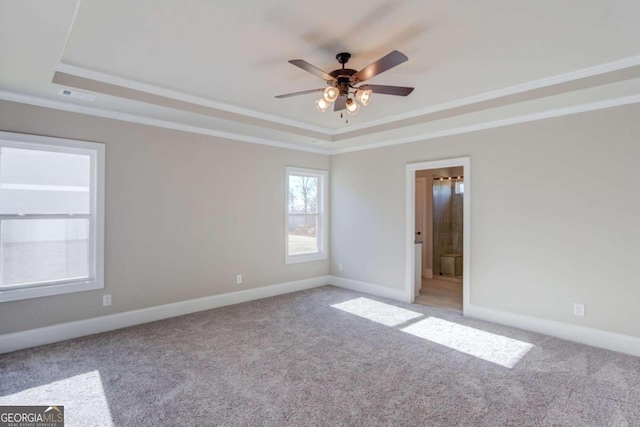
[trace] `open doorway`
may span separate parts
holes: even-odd
[[[464,175],[463,166],[445,168],[418,170],[415,174],[415,206],[416,242],[421,245],[421,259],[417,260],[421,265],[419,289],[415,297],[415,303],[462,311],[463,306],[462,295],[463,281],[463,238],[464,234],[463,214]]]
[[[469,201],[470,163],[468,158],[461,158],[407,165],[407,267],[412,277],[407,274],[407,288],[411,294],[408,299],[417,303],[461,311],[468,305],[470,277],[469,273],[469,224],[470,212]]]

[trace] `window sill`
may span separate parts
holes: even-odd
[[[3,290],[5,291],[0,290],[0,302],[4,302],[43,297],[48,296],[100,289],[104,288],[103,283],[95,280],[81,280],[83,281],[65,283],[36,286],[21,289]]]
[[[325,260],[329,259],[326,253],[317,253],[315,254],[302,255],[290,256],[286,256],[285,260],[285,264],[291,264],[316,261]]]

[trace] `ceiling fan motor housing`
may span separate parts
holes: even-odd
[[[336,87],[340,90],[340,95],[347,95],[352,83],[351,84],[350,76],[356,73],[356,70],[348,69],[341,69],[328,73],[337,79],[333,82],[327,82]]]
[[[341,52],[343,53],[338,53],[336,56],[337,61],[344,66],[349,60],[351,56],[351,54],[347,52]]]
[[[345,65],[349,60],[351,58],[351,54],[347,52],[341,52],[336,55],[336,58],[339,63],[342,64],[342,69],[338,69],[328,73],[337,80],[333,83],[340,91],[341,96],[348,96],[349,90],[352,84],[351,80],[351,76],[358,72],[352,69],[345,69]]]

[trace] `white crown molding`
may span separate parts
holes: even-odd
[[[56,71],[144,92],[242,115],[324,134],[329,142],[336,136],[387,124],[483,102],[552,86],[585,78],[622,70],[640,65],[640,55],[627,58],[537,80],[433,106],[360,124],[341,129],[334,129],[311,125],[307,123],[289,119],[199,97],[124,78],[63,63],[58,64]]]
[[[453,109],[491,100],[535,90],[573,81],[585,78],[622,70],[640,65],[640,56],[634,56],[619,60],[590,67],[513,86],[493,91],[432,106],[406,113],[387,117],[383,119],[368,122],[358,125],[353,125],[346,128],[335,130],[331,133],[334,136],[400,121],[447,110]]]
[[[188,125],[126,113],[119,112],[27,95],[4,90],[0,90],[0,99],[15,102],[117,120],[186,132],[263,145],[327,155],[334,155],[422,141],[443,137],[523,123],[575,114],[626,105],[640,102],[640,95],[636,95],[540,112],[525,115],[439,131],[414,135],[408,137],[389,140],[381,142],[344,148],[328,149],[309,147],[302,145],[290,144],[272,140]]]
[[[285,143],[264,138],[255,137],[200,127],[188,125],[126,113],[119,112],[54,100],[2,90],[0,90],[0,99],[15,102],[83,114],[117,120],[186,132],[263,145],[327,155],[331,153],[329,150],[293,144]]]
[[[633,95],[631,96],[623,97],[607,100],[539,112],[503,119],[454,128],[428,133],[414,135],[407,137],[375,143],[345,148],[330,150],[330,154],[333,155],[378,148],[427,140],[448,136],[502,127],[517,124],[564,116],[614,107],[627,105],[636,103],[640,103],[640,95]]]
[[[74,112],[181,131],[295,150],[331,155],[384,147],[505,126],[618,106],[639,102],[636,96],[626,97],[540,112],[521,116],[439,131],[346,148],[326,149],[305,146],[196,126],[186,125],[175,122],[70,103],[6,91],[0,90],[0,99]],[[82,77],[129,88],[243,115],[325,134],[328,140],[333,140],[338,135],[429,114],[525,92],[628,68],[640,65],[640,56],[635,56],[611,62],[478,95],[375,121],[338,130],[312,126],[305,123],[291,120],[205,99],[182,93],[62,63],[57,66],[58,71]]]
[[[215,101],[177,91],[167,89],[153,85],[104,73],[62,63],[56,67],[56,71],[76,76],[152,94],[221,110],[232,113],[311,131],[321,133],[327,136],[327,141],[331,140],[332,129],[324,127],[316,126],[303,122],[289,119],[279,116],[263,113],[229,104]]]
[[[408,137],[389,140],[381,142],[344,148],[328,149],[309,147],[266,139],[182,124],[174,122],[126,113],[119,112],[27,95],[4,90],[0,90],[0,99],[15,102],[117,120],[180,131],[263,145],[327,155],[334,155],[422,141],[443,137],[523,123],[575,114],[626,105],[640,102],[640,95],[636,95],[540,112],[525,115],[439,131],[414,135]]]

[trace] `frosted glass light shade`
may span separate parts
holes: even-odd
[[[329,86],[324,90],[323,99],[330,103],[335,102],[338,97],[340,94],[340,92],[338,88],[331,86]]]
[[[355,100],[351,98],[347,100],[346,105],[346,109],[348,114],[353,115],[357,114],[360,108],[360,107]]]
[[[357,100],[361,102],[364,106],[367,106],[371,100],[372,96],[372,91],[370,90],[357,90],[355,95]]]
[[[328,102],[323,98],[322,98],[315,101],[316,107],[316,108],[322,112],[323,112],[329,107],[330,103]]]

